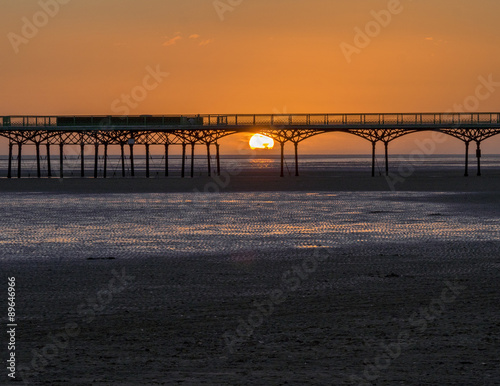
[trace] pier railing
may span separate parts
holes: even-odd
[[[329,126],[352,125],[362,126],[365,125],[386,125],[390,126],[399,125],[452,125],[469,124],[500,125],[500,113],[423,113],[401,114],[397,114],[279,114],[257,115],[209,115],[204,117],[204,124],[210,126],[219,126],[223,125],[234,126],[258,126],[262,125],[279,126]]]
[[[139,128],[144,127],[186,127],[190,126],[203,127],[229,127],[272,126],[323,126],[327,127],[352,126],[385,126],[389,127],[404,126],[483,125],[493,127],[500,127],[500,113],[410,113],[406,114],[396,113],[394,114],[240,114],[218,115],[185,115],[174,116],[166,115],[162,116],[152,115],[130,116],[3,116],[0,120],[0,130],[8,130],[14,128],[94,128],[102,130],[111,129],[115,127]]]

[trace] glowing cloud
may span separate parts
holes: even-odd
[[[163,46],[169,46],[174,45],[183,37],[179,36],[175,36],[174,38],[168,39],[165,43],[164,41]]]

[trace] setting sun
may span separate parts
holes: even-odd
[[[265,136],[261,134],[256,134],[251,137],[251,138],[249,142],[251,149],[272,149],[274,146],[274,141],[272,138]]]

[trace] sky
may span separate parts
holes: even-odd
[[[123,114],[333,113],[481,111],[500,112],[500,2],[495,0],[41,0],[0,0],[0,115]],[[303,153],[340,154],[369,154],[370,143],[357,137],[337,133],[313,137],[300,145]],[[431,134],[408,135],[391,143],[392,153],[409,153],[416,148],[416,142]],[[451,138],[438,146],[437,153],[463,153],[463,143]],[[231,154],[249,136],[239,135],[222,140],[223,152]],[[483,147],[486,153],[498,153],[499,138],[485,141]],[[478,94],[477,89],[484,81],[489,81],[490,92]],[[0,150],[5,153],[6,146],[3,140]]]

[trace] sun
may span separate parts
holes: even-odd
[[[274,141],[272,138],[265,136],[261,134],[256,134],[251,137],[251,138],[249,142],[251,149],[272,149],[274,146]]]

